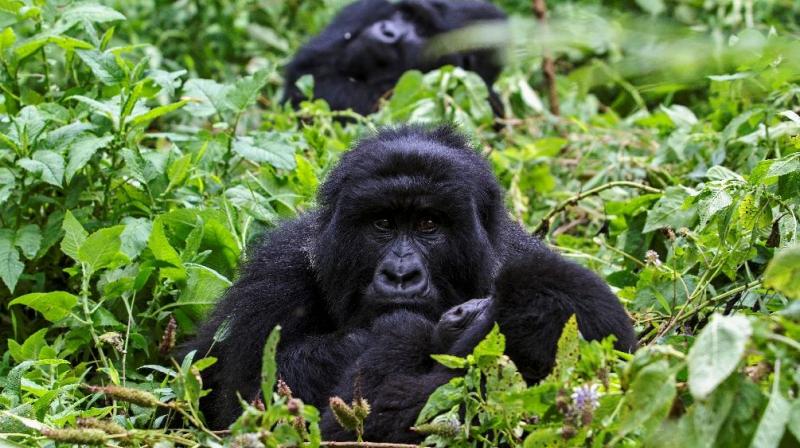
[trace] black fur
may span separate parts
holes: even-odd
[[[366,393],[381,392],[381,398],[366,395],[380,408],[386,402],[384,413],[373,413],[368,419],[374,440],[401,439],[430,392],[454,375],[434,368],[428,354],[442,349],[440,340],[451,340],[431,332],[445,311],[472,298],[494,296],[488,319],[475,320],[449,350],[467,353],[497,319],[506,336],[508,352],[528,381],[539,381],[552,367],[556,342],[569,315],[576,312],[581,332],[587,339],[616,334],[618,348],[630,350],[636,343],[627,315],[607,286],[591,272],[560,257],[510,219],[504,207],[502,192],[488,165],[452,128],[407,127],[383,131],[362,141],[342,158],[320,190],[317,210],[286,223],[266,236],[251,252],[239,278],[222,299],[196,339],[184,348],[216,356],[219,362],[203,373],[204,385],[214,390],[200,402],[211,428],[225,428],[241,412],[235,393],[249,400],[257,397],[262,347],[269,331],[278,323],[283,329],[277,357],[279,372],[298,397],[323,409],[335,388],[345,394],[354,363],[363,353],[359,363],[370,365],[369,375],[362,375]],[[213,336],[226,320],[230,326],[226,337],[212,346]],[[395,319],[375,334],[375,325],[385,319]]]
[[[423,55],[425,44],[435,35],[461,28],[473,22],[506,19],[505,13],[489,3],[479,0],[407,0],[396,2],[385,0],[359,0],[344,8],[322,32],[301,48],[287,67],[284,101],[289,101],[295,106],[305,98],[294,83],[302,76],[310,73],[315,79],[314,96],[326,100],[333,110],[351,109],[363,115],[374,112],[380,97],[392,88],[403,73],[410,69],[430,70],[445,65],[455,65],[476,72],[490,88],[492,105],[496,113],[500,112],[500,100],[491,88],[502,68],[496,51],[489,49],[450,54],[435,60],[427,60]],[[382,22],[399,31],[391,41],[380,37],[380,26]]]

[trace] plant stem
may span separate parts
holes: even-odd
[[[585,191],[577,194],[560,203],[549,212],[542,219],[532,232],[534,234],[546,233],[550,226],[550,220],[557,214],[568,207],[587,197],[595,195],[605,190],[616,187],[625,187],[636,188],[651,193],[657,194],[662,192],[662,190],[639,183],[627,181],[613,181]]]

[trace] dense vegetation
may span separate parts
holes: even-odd
[[[299,404],[283,386],[273,396],[275,331],[264,354],[266,403],[252,403],[229,433],[213,433],[204,427],[196,406],[202,389],[198,372],[214,361],[200,355],[171,361],[170,349],[193,333],[199,320],[234,278],[238,264],[256,234],[312,206],[320,179],[354,140],[378,126],[405,121],[460,123],[491,162],[507,191],[508,206],[516,218],[571,258],[602,274],[617,291],[636,323],[643,347],[633,355],[616,354],[609,343],[581,341],[573,324],[562,334],[557,371],[540,384],[527,388],[503,353],[503,337],[494,331],[468,358],[440,357],[447,365],[468,367],[467,374],[437,391],[421,414],[417,428],[440,446],[495,446],[501,442],[529,446],[796,446],[800,445],[800,116],[796,113],[800,96],[800,5],[792,0],[680,0],[550,1],[549,33],[534,20],[528,0],[498,1],[514,17],[507,68],[496,87],[507,107],[507,117],[494,120],[483,83],[473,74],[448,67],[426,74],[407,72],[378,113],[365,117],[329,110],[323,101],[308,101],[296,112],[279,104],[282,65],[308,36],[321,28],[343,2],[336,0],[107,1],[102,4],[52,0],[0,0],[0,446],[45,446],[59,443],[178,446],[229,444],[252,447],[320,443],[316,409]],[[555,55],[560,116],[549,112],[539,64],[545,52]],[[357,426],[367,406],[338,404],[345,424]]]

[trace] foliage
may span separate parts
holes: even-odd
[[[169,352],[194,332],[198,321],[231,282],[255,235],[311,207],[319,181],[354,140],[379,126],[406,121],[460,123],[492,164],[505,189],[513,216],[568,256],[600,273],[615,289],[635,321],[643,346],[633,357],[613,352],[610,343],[581,341],[573,324],[561,335],[558,369],[541,384],[526,386],[503,352],[503,337],[495,331],[468,358],[437,357],[467,373],[434,393],[416,425],[432,445],[588,445],[782,446],[800,441],[800,346],[799,267],[800,160],[796,1],[730,2],[612,1],[549,1],[554,16],[549,33],[536,28],[526,0],[497,2],[515,14],[507,68],[495,87],[506,108],[505,117],[493,119],[486,87],[476,75],[454,67],[405,75],[377,113],[367,117],[329,110],[324,101],[309,100],[295,112],[280,104],[281,69],[298,45],[327,22],[342,0],[181,2],[0,1],[0,384],[0,444],[46,446],[55,441],[122,445],[319,444],[318,411],[301,403],[282,385],[263,402],[243,403],[245,414],[226,434],[205,429],[197,404],[204,392],[198,373],[215,361],[201,353],[171,361]],[[562,116],[549,115],[539,92],[541,48],[557,55]],[[266,349],[263,385],[273,391],[274,361]]]

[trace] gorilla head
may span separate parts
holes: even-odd
[[[448,64],[476,71],[489,86],[495,81],[501,69],[496,52],[492,50],[480,50],[450,54],[434,59],[424,57],[425,46],[432,37],[479,21],[504,20],[506,16],[493,5],[479,0],[450,1],[446,0],[406,0],[395,2],[384,0],[359,0],[343,9],[326,29],[301,48],[287,67],[285,100],[297,105],[304,97],[294,83],[305,74],[313,75],[315,82],[314,95],[327,101],[333,110],[351,108],[362,115],[372,112],[381,96],[392,88],[402,74],[409,69],[429,70]],[[493,94],[493,104],[497,109],[498,100]]]
[[[328,305],[334,318],[341,324],[362,324],[380,314],[399,308],[410,309],[436,318],[453,305],[463,302],[465,297],[479,297],[488,295],[499,260],[494,250],[497,230],[505,218],[500,190],[486,162],[451,128],[444,127],[432,132],[413,128],[382,132],[379,138],[366,139],[344,157],[320,191],[319,233],[312,253],[322,289],[328,292]]]

